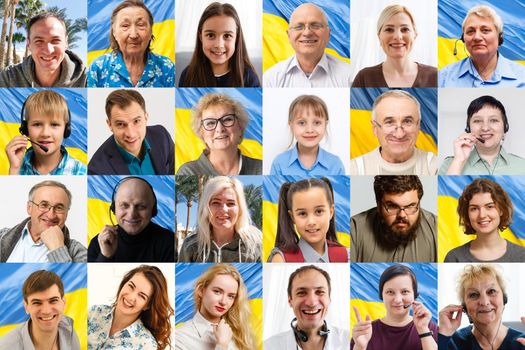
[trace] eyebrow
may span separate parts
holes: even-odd
[[[203,31],[206,33],[215,33],[216,31],[211,29],[207,29]],[[225,31],[222,33],[234,33],[234,31]]]
[[[32,303],[37,302],[41,302],[47,299],[43,299],[33,298],[35,299],[30,299],[29,302]],[[54,301],[58,301],[60,298],[59,296],[56,296],[52,297],[48,299],[46,300],[50,302]]]
[[[141,291],[140,290],[139,295],[145,296],[144,297],[147,299],[149,299],[149,296],[145,293]],[[131,280],[129,280],[129,283],[134,287],[132,288],[136,288],[136,287],[135,283]]]

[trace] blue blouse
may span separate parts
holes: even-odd
[[[121,53],[116,51],[104,55],[94,60],[90,66],[88,72],[87,87],[174,87],[175,85],[175,66],[169,58],[149,52],[146,64],[141,78],[135,86],[133,84]]]
[[[345,173],[344,165],[339,157],[319,147],[317,158],[314,164],[309,168],[304,167],[298,157],[297,146],[296,144],[293,148],[278,155],[274,160],[272,164],[270,174],[273,175],[302,175],[307,176],[324,175],[322,176],[331,175],[344,175]]]
[[[157,350],[158,347],[155,339],[148,329],[147,330],[140,319],[138,319],[126,328],[110,336],[109,334],[115,309],[111,306],[107,305],[95,305],[90,308],[88,315],[88,350],[114,350]]]

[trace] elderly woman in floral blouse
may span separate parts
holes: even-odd
[[[142,0],[125,0],[112,11],[109,38],[112,51],[94,60],[89,68],[87,86],[92,87],[174,87],[175,67],[169,58],[152,53],[150,47],[153,37],[152,33],[153,19],[152,13],[144,4]]]

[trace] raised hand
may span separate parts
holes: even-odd
[[[217,341],[217,345],[221,347],[222,350],[227,350],[229,347],[229,345],[232,340],[233,336],[233,332],[231,328],[227,322],[223,319],[221,319],[219,323],[219,324],[213,326],[213,332]]]
[[[365,321],[363,321],[359,312],[358,308],[354,306],[353,308],[358,322],[354,326],[352,332],[352,337],[354,341],[354,350],[365,350],[372,336],[372,322],[369,315],[366,315]]]
[[[448,336],[452,336],[459,327],[460,327],[462,318],[463,308],[461,305],[452,305],[445,306],[439,313],[439,333]],[[456,311],[457,313],[455,318],[452,317]]]
[[[64,246],[64,236],[62,230],[59,226],[55,225],[47,229],[41,233],[40,238],[50,252],[61,247]]]
[[[413,321],[416,328],[419,334],[425,333],[429,331],[429,324],[432,317],[431,313],[422,303],[417,301],[413,301],[412,303],[413,317]]]
[[[117,231],[117,226],[105,225],[104,229],[103,229],[98,236],[98,241],[101,251],[102,255],[107,258],[112,258],[115,254],[118,246]]]
[[[5,150],[8,158],[9,164],[9,175],[18,175],[22,164],[23,158],[25,154],[28,142],[27,138],[24,136],[15,136],[6,146]]]

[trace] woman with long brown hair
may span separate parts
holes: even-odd
[[[98,350],[118,348],[122,350],[129,349],[140,349],[162,350],[171,347],[171,329],[170,318],[173,314],[173,309],[169,302],[166,279],[159,268],[155,266],[142,265],[126,273],[119,286],[115,302],[111,305],[96,305],[90,308],[88,318],[88,349]]]
[[[224,350],[251,350],[256,348],[255,339],[250,326],[250,316],[251,312],[248,301],[248,294],[242,278],[238,270],[232,265],[220,263],[212,266],[198,278],[195,284],[194,297],[196,312],[192,319],[187,321],[180,327],[175,330],[175,349],[182,350],[213,350],[218,347]]]

